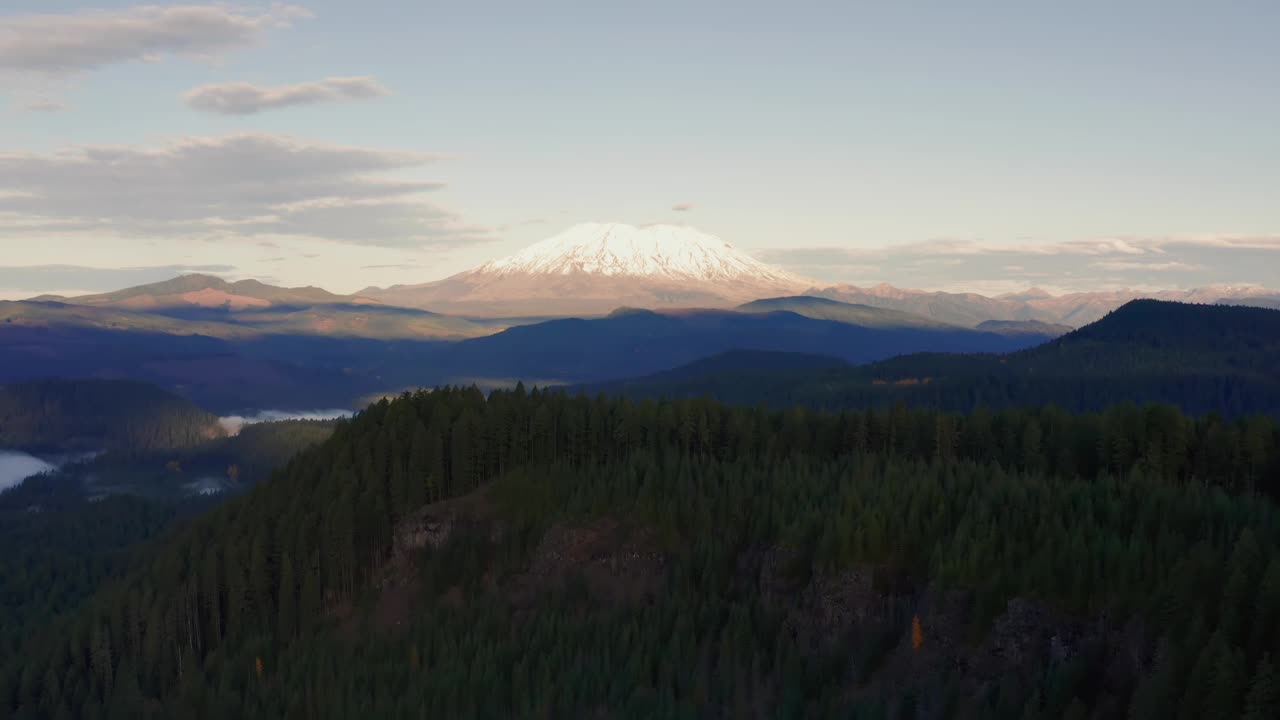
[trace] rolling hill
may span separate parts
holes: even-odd
[[[1007,335],[1028,334],[1049,337],[1056,337],[1067,333],[1073,330],[1072,326],[1035,320],[987,320],[978,324],[975,329]]]
[[[639,310],[613,314],[603,318],[558,320],[511,328],[495,335],[463,341],[444,348],[439,357],[440,366],[456,378],[521,378],[528,381],[593,382],[664,370],[727,350],[773,350],[833,356],[847,362],[864,363],[927,349],[942,352],[1005,352],[1027,347],[1046,339],[1034,336],[1007,336],[961,328],[863,326],[829,320],[815,319],[789,312],[749,313],[711,310],[658,312]]]
[[[215,416],[181,397],[144,383],[113,380],[44,380],[0,386],[0,447],[59,452],[84,450],[135,449],[157,450],[191,447],[222,436],[223,432]]]
[[[318,407],[346,407],[367,393],[402,387],[403,373],[422,366],[423,357],[437,346],[428,342],[390,343],[386,341],[360,341],[312,336],[273,337],[248,340],[111,328],[0,324],[0,384],[55,378],[120,379],[150,383],[187,398],[211,411],[228,414],[266,408],[306,410]]]
[[[842,302],[826,298],[810,296],[791,296],[757,300],[737,306],[736,311],[752,313],[789,312],[813,319],[828,320],[867,327],[955,329],[957,327],[921,316],[890,309]]]
[[[395,339],[454,339],[484,335],[507,327],[510,323],[489,321],[479,322],[418,309],[390,306],[357,296],[339,296],[317,288],[280,288],[249,280],[232,283],[211,276],[187,275],[164,282],[135,287],[107,294],[69,298],[43,296],[27,301],[0,302],[0,323],[35,326],[72,326],[139,330],[229,338],[280,335],[322,335],[332,337]]]
[[[40,296],[32,300],[145,311],[160,311],[187,308],[213,308],[233,311],[284,305],[289,306],[339,304],[370,304],[367,298],[337,295],[316,287],[294,288],[277,287],[254,280],[230,282],[214,276],[202,274],[187,274],[166,281],[128,288],[107,293],[71,297],[53,296]]]
[[[698,364],[624,382],[592,385],[591,390],[621,392],[640,397],[691,397],[706,394],[728,402],[750,404],[765,402],[778,407],[799,404],[832,409],[880,405],[898,402],[966,411],[979,407],[1058,405],[1072,411],[1093,410],[1121,401],[1168,402],[1196,414],[1215,412],[1232,416],[1255,413],[1280,414],[1280,312],[1263,308],[1188,304],[1149,300],[1132,301],[1099,321],[1035,347],[1007,354],[909,354],[855,368],[759,369],[744,365],[731,369],[706,372]],[[785,360],[775,359],[769,362],[785,366]]]

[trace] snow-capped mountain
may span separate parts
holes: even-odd
[[[431,284],[365,290],[360,293],[390,303],[445,311],[497,315],[590,314],[607,312],[620,306],[659,307],[727,307],[755,299],[797,293],[815,283],[761,262],[717,237],[690,227],[667,225],[633,226],[624,224],[582,223],[507,257],[494,260],[472,270]]]
[[[621,224],[588,223],[578,225],[510,256],[486,263],[474,272],[500,276],[526,274],[566,275],[580,273],[611,276],[652,277],[706,281],[769,280],[782,283],[804,282],[802,279],[761,262],[717,237],[686,226],[658,225],[639,227]]]

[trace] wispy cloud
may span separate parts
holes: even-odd
[[[184,94],[183,99],[189,107],[205,112],[232,115],[247,115],[273,109],[322,103],[372,99],[388,95],[389,91],[372,77],[332,77],[318,81],[279,86],[263,86],[240,82],[203,85]]]
[[[1091,266],[1106,270],[1117,271],[1134,270],[1148,272],[1187,271],[1200,269],[1200,266],[1178,261],[1149,263],[1117,260],[1091,262]]]
[[[256,44],[268,28],[288,26],[293,20],[310,16],[308,11],[298,6],[277,3],[264,10],[255,11],[228,5],[186,5],[168,6],[148,5],[109,11],[83,11],[61,14],[24,14],[0,18],[0,70],[49,75],[62,75],[90,70],[110,64],[147,60],[166,55],[207,57]]]
[[[1221,235],[1096,238],[1045,244],[1002,245],[978,240],[949,238],[895,246],[844,248],[835,247],[775,248],[759,252],[762,259],[806,275],[833,282],[864,284],[886,282],[899,286],[937,289],[1048,286],[1061,290],[1089,290],[1106,288],[1163,286],[1185,288],[1218,284],[1248,284],[1280,288],[1280,236]]]
[[[0,153],[0,235],[51,233],[123,234],[171,239],[197,238],[295,236],[391,247],[419,247],[489,239],[487,231],[466,225],[453,213],[425,201],[421,195],[444,187],[440,182],[387,176],[389,172],[416,169],[436,161],[437,156],[421,153],[336,145],[260,133],[247,133],[213,137],[189,137],[160,147],[96,146],[72,148],[47,154]]]
[[[175,265],[107,268],[70,265],[40,265],[36,266],[0,266],[0,287],[11,291],[30,292],[43,292],[50,288],[74,288],[86,292],[102,292],[167,280],[179,275],[191,273],[226,274],[235,272],[238,268],[228,265]]]
[[[46,98],[37,98],[23,103],[20,109],[30,112],[52,113],[61,112],[67,110],[68,106],[63,102]]]

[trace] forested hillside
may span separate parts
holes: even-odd
[[[1261,308],[1184,304],[1140,299],[1126,305],[1097,322],[1033,348],[1008,354],[915,353],[860,367],[795,370],[780,359],[759,367],[745,366],[710,373],[695,364],[646,377],[593,386],[594,390],[644,397],[695,397],[706,395],[734,404],[766,403],[776,408],[799,404],[827,411],[898,403],[966,412],[976,408],[1033,407],[1052,404],[1074,412],[1097,411],[1120,401],[1171,403],[1194,415],[1216,413],[1231,417],[1253,414],[1280,414],[1280,312]]]
[[[0,447],[63,450],[126,448],[152,449],[189,447],[222,435],[216,417],[188,401],[154,386],[143,383],[111,380],[44,380],[0,386]]]
[[[212,505],[212,500],[199,498],[179,504],[167,504],[123,494],[89,502],[80,488],[42,477],[29,480],[17,489],[0,494],[0,657],[20,659],[23,643],[42,634],[58,614],[74,610],[89,595],[129,566],[132,551],[170,525],[176,517],[187,517]]]
[[[287,420],[246,425],[234,436],[222,437],[189,448],[162,450],[149,449],[113,451],[98,457],[85,468],[87,472],[112,478],[132,475],[149,476],[162,483],[167,476],[169,482],[206,477],[227,478],[232,485],[239,483],[250,484],[265,479],[299,452],[324,441],[331,435],[335,422],[315,420]]]
[[[289,421],[246,426],[237,436],[220,438],[186,449],[111,451],[90,462],[31,479],[0,494],[0,658],[21,657],[18,649],[25,636],[39,635],[58,614],[71,610],[132,562],[140,562],[134,550],[178,520],[185,521],[221,502],[223,497],[244,491],[302,450],[322,442],[331,434],[333,422]],[[221,478],[224,491],[218,496],[205,496],[189,486],[206,478]]]
[[[952,415],[898,408],[831,415],[728,408],[708,401],[632,402],[517,390],[484,396],[474,389],[424,392],[373,405],[241,499],[212,510],[149,554],[147,562],[8,659],[0,687],[0,709],[24,717],[850,717],[1076,717],[1125,718],[1274,717],[1280,703],[1280,518],[1271,499],[1280,487],[1280,431],[1270,419],[1189,419],[1167,406],[1120,406],[1099,415],[1070,415],[1055,409]]]

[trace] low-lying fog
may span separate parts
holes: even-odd
[[[0,450],[0,491],[6,490],[19,484],[28,477],[56,469],[54,465],[39,458],[23,452],[7,450]]]
[[[0,491],[16,486],[29,477],[55,470],[68,463],[84,461],[93,458],[97,453],[84,453],[54,456],[42,458],[17,450],[0,449]]]
[[[29,477],[58,469],[62,465],[91,458],[93,454],[41,458],[18,450],[0,449],[0,491],[16,486]],[[229,435],[237,435],[244,426],[258,423],[291,420],[330,420],[350,416],[352,411],[344,409],[320,409],[307,411],[263,410],[250,415],[221,417],[218,421]],[[206,482],[190,488],[193,492],[203,494],[218,491]]]
[[[272,422],[288,420],[331,420],[350,416],[352,411],[344,409],[328,409],[326,410],[296,411],[272,410],[264,410],[248,416],[229,416],[220,418],[219,422],[225,431],[230,435],[237,435],[244,426],[265,422]]]
[[[225,479],[216,477],[204,477],[189,483],[185,483],[183,487],[189,494],[202,496],[215,495],[224,491],[226,482]]]

